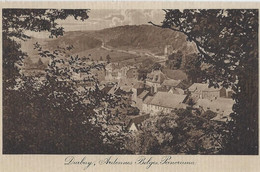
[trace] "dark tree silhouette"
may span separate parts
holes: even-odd
[[[168,28],[186,35],[188,41],[194,42],[199,52],[199,60],[209,65],[204,76],[210,82],[210,86],[218,87],[220,82],[225,87],[231,87],[235,93],[233,96],[236,102],[233,108],[234,111],[231,115],[232,119],[229,123],[229,132],[227,142],[224,151],[225,154],[258,154],[258,10],[249,9],[243,10],[225,9],[207,10],[195,9],[191,10],[187,9],[183,10],[169,10],[165,10],[165,18],[161,27]]]
[[[107,63],[109,64],[111,60],[111,58],[109,54],[106,56]]]
[[[201,69],[201,63],[198,59],[198,54],[194,53],[195,54],[189,54],[185,56],[185,61],[183,65],[184,70],[188,76],[188,78],[192,83],[201,82],[202,82],[203,75],[204,75],[202,70]]]
[[[166,61],[166,65],[171,69],[178,69],[180,68],[182,63],[183,53],[181,51],[177,51],[179,52],[173,53],[172,54],[168,56],[168,60]]]
[[[2,22],[3,56],[3,86],[4,90],[9,87],[14,85],[16,77],[19,76],[19,69],[18,65],[21,65],[22,61],[26,54],[21,51],[21,45],[13,40],[16,39],[25,40],[30,38],[30,36],[26,35],[24,31],[33,31],[35,32],[46,31],[50,32],[50,37],[57,37],[63,35],[64,32],[63,27],[58,27],[56,20],[60,19],[65,20],[68,16],[72,16],[76,19],[85,20],[89,18],[87,14],[89,10],[85,9],[80,10],[66,9],[59,10],[55,9],[3,9],[2,14]]]
[[[58,19],[65,19],[69,16],[83,20],[88,19],[87,10],[66,10],[44,9],[40,10],[20,9],[4,9],[3,12],[3,79],[4,91],[3,102],[3,152],[8,154],[17,153],[63,153],[120,153],[124,152],[123,141],[121,137],[124,131],[117,130],[119,133],[111,131],[109,126],[116,126],[107,121],[113,121],[114,117],[114,113],[109,113],[105,115],[98,116],[95,110],[99,108],[113,109],[117,106],[124,106],[118,101],[123,98],[104,94],[98,88],[98,81],[92,74],[91,70],[100,70],[104,68],[103,64],[95,64],[94,62],[90,65],[83,61],[77,56],[66,56],[74,46],[64,47],[58,47],[54,51],[44,50],[39,43],[35,43],[35,48],[38,52],[41,58],[48,58],[51,60],[45,72],[44,78],[30,76],[26,77],[19,73],[19,68],[25,55],[20,49],[20,45],[13,40],[20,39],[25,40],[30,38],[24,34],[24,30],[29,30],[38,32],[43,31],[50,31],[50,37],[63,35],[63,28],[58,28],[55,22]],[[90,89],[84,86],[80,91],[80,83],[77,77],[79,73],[84,74],[83,83],[92,83],[94,88]],[[113,135],[117,135],[116,139]]]
[[[139,154],[219,154],[222,147],[223,135],[222,131],[224,130],[222,123],[219,123],[216,121],[209,120],[193,114],[191,110],[183,109],[179,109],[167,114],[160,114],[149,118],[144,121],[141,126],[140,125],[141,130],[135,137],[131,137],[127,143],[130,150]]]
[[[158,63],[154,63],[152,67],[153,70],[161,70],[162,69],[162,65]]]

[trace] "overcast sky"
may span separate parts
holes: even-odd
[[[63,26],[65,29],[65,31],[86,30],[98,30],[106,28],[124,25],[137,25],[146,24],[150,21],[152,21],[159,24],[159,23],[163,21],[164,16],[164,12],[161,10],[122,10],[114,9],[116,10],[100,9],[91,9],[89,15],[89,19],[85,20],[84,22],[75,20],[71,17],[64,21],[59,21],[60,26]]]
[[[116,9],[111,10],[109,9],[93,9],[88,13],[89,17],[90,18],[84,21],[79,20],[75,20],[74,17],[70,17],[65,20],[58,20],[57,22],[60,26],[64,27],[65,31],[69,31],[90,30],[100,30],[106,28],[119,26],[126,25],[135,25],[148,24],[149,20],[157,24],[159,24],[163,21],[164,17],[164,13],[163,10],[159,9],[139,9],[135,10],[131,9],[126,9],[122,10]],[[29,32],[25,32],[28,34],[34,37],[43,38],[49,37],[49,33],[45,32],[41,32],[41,34],[37,33]]]

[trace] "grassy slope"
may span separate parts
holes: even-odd
[[[148,25],[142,25],[138,26],[121,26],[113,28],[110,28],[102,30],[99,34],[108,35],[104,38],[106,38],[107,45],[118,48],[135,49],[144,49],[148,50],[153,53],[158,54],[163,52],[164,50],[165,45],[173,45],[174,49],[177,49],[186,50],[186,37],[182,34],[168,29],[164,29]],[[110,36],[110,35],[114,35],[115,36]]]
[[[139,60],[144,59],[148,57],[142,57],[120,52],[104,50],[105,49],[100,48],[103,40],[108,46],[118,49],[124,49],[140,51],[148,51],[157,54],[163,53],[165,45],[173,45],[174,49],[178,49],[190,52],[192,49],[191,45],[187,43],[186,38],[183,34],[167,29],[160,28],[149,25],[144,25],[136,26],[132,26],[122,26],[111,28],[104,29],[99,31],[79,31],[67,32],[61,37],[53,39],[48,39],[44,40],[40,39],[32,39],[24,43],[29,56],[31,56],[33,61],[38,60],[37,51],[33,50],[33,43],[38,42],[42,43],[46,49],[50,50],[54,50],[58,46],[62,47],[71,45],[75,46],[71,53],[74,55],[77,54],[81,56],[89,56],[91,53],[91,58],[95,60],[99,60],[101,55],[104,61],[109,53],[112,61],[116,62],[119,61],[127,61],[132,62],[136,58]]]

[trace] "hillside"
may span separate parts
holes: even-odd
[[[180,33],[173,31],[169,29],[164,29],[149,25],[130,25],[132,26],[127,25],[95,31],[76,31],[66,32],[62,37],[50,39],[41,39],[33,38],[21,44],[23,48],[34,61],[38,60],[37,53],[33,48],[33,44],[36,42],[40,42],[44,48],[49,50],[53,50],[57,48],[57,46],[63,47],[73,45],[74,49],[70,52],[73,54],[77,54],[81,56],[87,56],[91,55],[93,60],[98,60],[102,57],[104,60],[107,55],[110,55],[112,61],[121,61],[129,59],[140,58],[139,61],[145,57],[144,53],[151,53],[159,55],[162,55],[164,51],[165,45],[172,45],[174,50],[181,50],[189,53],[194,51],[194,45],[186,41],[186,36]],[[101,48],[103,44],[108,48]],[[129,53],[134,50],[134,53]]]
[[[165,45],[172,45],[175,50],[179,50],[178,49],[186,51],[188,47],[187,46],[186,36],[183,34],[173,31],[169,29],[164,29],[149,25],[130,26],[126,25],[127,26],[121,26],[113,28],[110,28],[102,30],[97,34],[103,37],[106,42],[106,44],[110,46],[115,48],[134,49],[144,49],[148,50],[153,53],[158,54],[164,53],[164,49]]]
[[[78,53],[82,51],[100,47],[102,45],[102,41],[94,36],[93,34],[93,37],[90,33],[90,31],[80,31],[76,32],[65,32],[64,36],[54,39],[49,39],[46,43],[46,48],[49,48],[50,50],[54,49],[58,46],[63,47],[67,46],[72,45],[74,46],[74,50],[73,48],[72,53]]]
[[[191,45],[186,41],[186,37],[184,34],[170,30],[171,29],[164,29],[149,25],[127,25],[95,31],[78,31],[66,32],[62,37],[55,39],[49,39],[47,42],[49,48],[53,48],[58,45],[62,46],[69,45],[74,45],[75,49],[74,49],[73,53],[78,53],[87,50],[101,47],[103,41],[107,46],[115,48],[128,50],[148,50],[148,51],[156,54],[160,54],[164,52],[164,47],[167,45],[173,45],[174,50],[193,51],[192,43]]]

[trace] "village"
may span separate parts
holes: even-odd
[[[164,72],[160,69],[156,70],[152,70],[152,72],[148,73],[146,79],[142,80],[138,79],[138,64],[133,66],[129,65],[122,65],[119,63],[107,63],[104,71],[98,71],[96,76],[101,80],[99,86],[104,92],[104,93],[113,95],[122,92],[127,93],[131,106],[138,109],[131,114],[129,119],[121,123],[126,125],[128,131],[133,132],[138,132],[143,121],[148,118],[153,116],[170,113],[173,110],[191,108],[198,109],[202,112],[211,111],[217,114],[211,120],[226,122],[230,118],[229,116],[232,111],[232,107],[234,103],[232,98],[233,91],[230,89],[209,87],[208,83],[191,83],[187,85],[187,77],[184,72],[176,70],[171,72],[170,75]],[[170,46],[169,46],[165,46],[165,57],[174,52]],[[161,56],[158,61],[162,61]],[[107,62],[98,62],[102,64]],[[106,113],[100,111],[97,113]],[[174,77],[175,73],[177,77]]]
[[[193,107],[199,108],[203,111],[210,110],[218,114],[217,116],[211,120],[224,121],[229,120],[229,115],[232,111],[232,107],[234,103],[231,97],[232,95],[232,91],[223,87],[219,88],[209,88],[207,83],[193,83],[191,86],[184,90],[181,87],[182,80],[176,80],[167,78],[160,70],[153,71],[149,73],[146,80],[142,81],[137,81],[137,71],[133,68],[129,68],[127,72],[125,68],[121,68],[121,70],[112,69],[111,66],[114,64],[109,64],[106,69],[106,81],[112,82],[115,84],[112,86],[105,86],[103,89],[108,91],[109,94],[114,94],[117,90],[121,89],[125,91],[132,92],[131,101],[132,99],[132,106],[137,107],[140,111],[139,115],[135,116],[131,121],[129,125],[129,131],[138,131],[138,127],[144,119],[148,117],[147,114],[151,116],[156,115],[163,113],[169,113],[175,109],[185,108],[192,105],[189,104],[189,100],[192,100],[194,104]]]
[[[147,73],[146,79],[140,79],[138,76],[138,69],[140,68],[140,64],[126,65],[119,62],[109,62],[102,60],[94,62],[92,61],[88,64],[102,64],[105,66],[103,70],[96,70],[93,72],[95,77],[99,80],[99,89],[105,94],[114,95],[123,93],[127,96],[129,105],[134,109],[126,120],[120,122],[124,125],[129,132],[138,132],[144,120],[150,117],[158,115],[171,113],[172,110],[191,108],[198,109],[202,112],[211,111],[217,114],[210,120],[213,120],[225,122],[230,118],[229,115],[232,111],[232,107],[234,103],[232,96],[232,90],[221,87],[217,88],[211,87],[209,88],[208,83],[197,82],[193,83],[189,82],[184,71],[178,70],[167,71],[160,69],[154,69],[149,73]],[[43,70],[47,66],[39,59],[33,66],[31,61],[24,64],[27,65],[26,70],[21,70],[27,75],[38,75],[42,78],[44,78],[44,74]],[[93,82],[83,81],[87,74],[79,73],[75,73],[72,77],[80,83],[78,87],[82,89],[82,85],[88,88],[93,88],[94,86]],[[170,45],[166,45],[164,51],[164,56],[160,56],[157,61],[164,67],[168,55],[176,53]],[[106,113],[106,108],[99,108],[95,109],[95,113],[102,114]]]
[[[119,8],[107,9],[89,9],[29,9],[18,9],[6,8],[2,10],[3,40],[3,77],[3,150],[3,154],[52,154],[159,155],[257,155],[259,151],[258,86],[258,46],[257,42],[258,28],[258,11],[254,9],[136,9]]]

